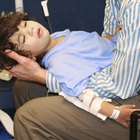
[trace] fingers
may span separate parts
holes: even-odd
[[[16,66],[13,66],[12,69],[8,70],[13,76],[17,78],[16,71],[17,67],[16,69]]]
[[[136,106],[132,104],[125,105],[127,108],[134,109]]]
[[[122,30],[121,26],[117,26],[116,29],[116,31]]]
[[[20,55],[15,52],[10,50],[6,50],[5,52],[7,56],[8,56],[18,62],[19,64],[23,62],[26,57]]]
[[[129,128],[129,125],[126,121],[122,123],[123,126],[127,128]]]

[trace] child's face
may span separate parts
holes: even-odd
[[[33,56],[37,56],[43,53],[44,52],[46,52],[48,44],[50,43],[50,35],[47,29],[39,23],[34,21],[22,21],[18,27],[19,30],[13,34],[10,38],[10,41],[13,43],[18,45],[19,47],[19,49],[23,50],[27,50],[31,52]]]

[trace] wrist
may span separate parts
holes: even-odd
[[[35,71],[37,72],[34,73],[35,79],[35,81],[40,82],[38,83],[45,84],[46,82],[46,78],[47,70],[42,68],[39,69]]]
[[[112,119],[117,120],[120,114],[120,111],[118,106],[116,106],[112,113],[110,117]]]

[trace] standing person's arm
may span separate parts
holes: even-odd
[[[9,70],[13,75],[19,79],[30,81],[35,81],[39,83],[44,84],[46,83],[46,78],[47,70],[40,67],[40,66],[37,62],[32,59],[27,58],[23,56],[21,56],[15,52],[13,51],[8,51],[6,52],[7,56],[8,56],[17,61],[18,63],[19,64],[13,67],[13,68]]]
[[[115,34],[116,36],[117,32],[120,32],[118,31],[122,30],[121,26],[117,26],[114,34],[113,35],[109,35],[101,36],[108,39],[112,39],[114,36]]]
[[[7,56],[8,56],[18,62],[18,64],[11,69],[9,70],[13,75],[14,76],[19,79],[27,81],[33,81],[43,84],[47,86],[50,92],[54,92],[56,93],[60,92],[60,87],[59,83],[58,83],[53,75],[45,69],[41,67],[40,66],[37,62],[32,59],[22,56],[13,51],[9,51],[9,49],[7,53],[6,51]],[[53,85],[52,87],[52,83],[56,86],[54,87]]]

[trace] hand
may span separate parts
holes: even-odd
[[[34,81],[39,82],[45,84],[46,79],[46,75],[47,71],[44,69],[40,67],[40,66],[35,60],[27,58],[18,54],[15,52],[10,50],[6,50],[6,52],[7,56],[8,56],[13,59],[17,61],[19,63],[11,69],[8,71],[11,72],[13,75],[14,76],[19,79],[31,81]]]
[[[139,110],[135,108],[135,105],[130,104],[128,105],[122,105],[119,107],[120,113],[119,117],[117,118],[119,119],[115,120],[124,126],[128,128],[129,128],[128,121],[130,121],[130,116],[133,111],[137,110]]]
[[[118,25],[115,30],[115,35],[118,31],[122,30],[121,26]]]

